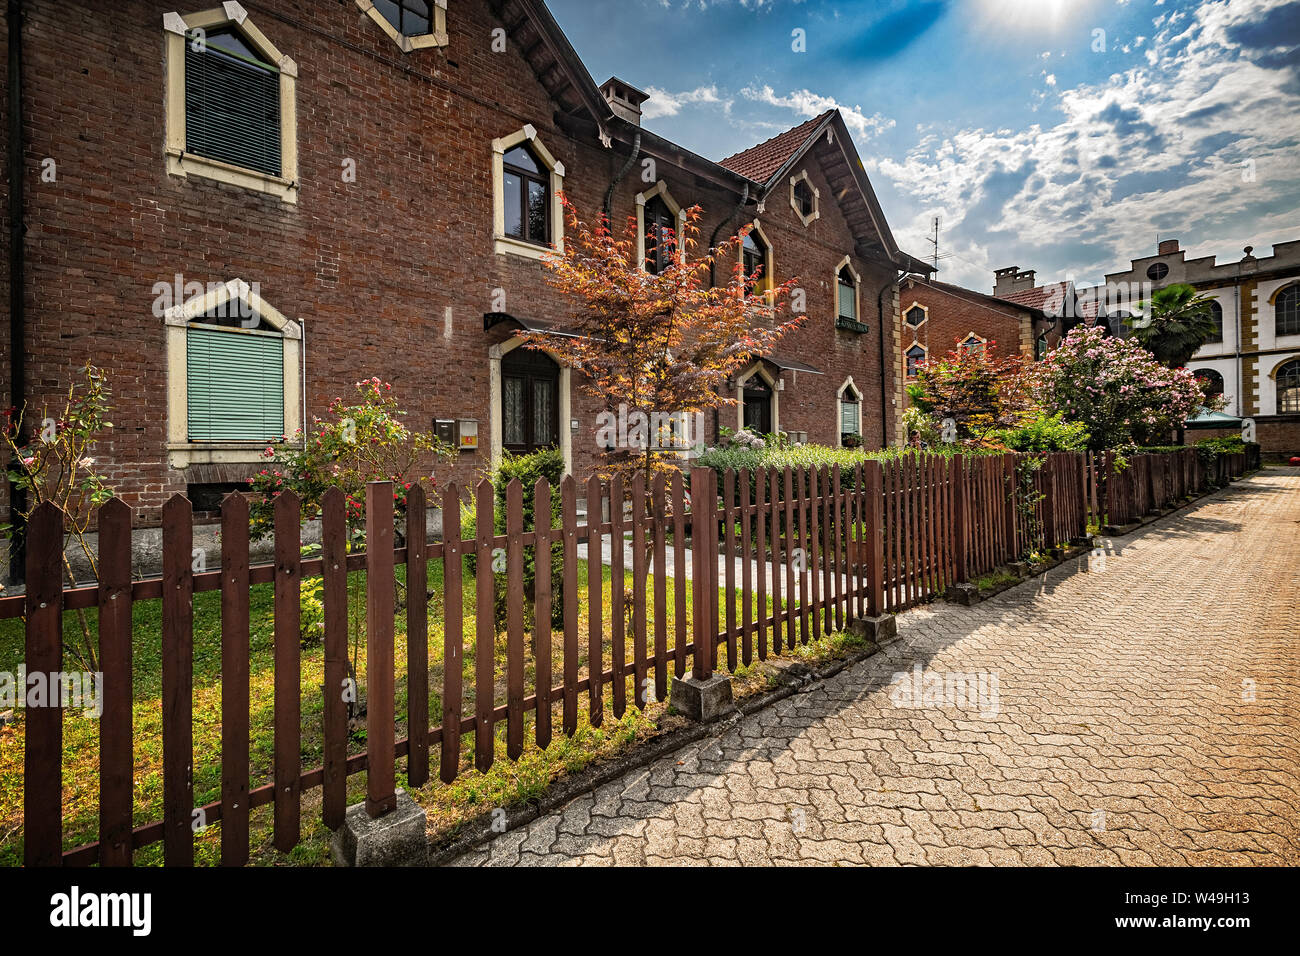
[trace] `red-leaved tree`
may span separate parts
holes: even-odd
[[[696,256],[701,207],[687,209],[681,237],[669,228],[648,233],[644,246],[649,267],[638,261],[637,222],[631,217],[621,235],[615,235],[603,217],[594,227],[582,221],[575,206],[563,197],[568,231],[563,253],[547,256],[548,283],[576,303],[570,338],[535,331],[522,334],[525,346],[544,349],[578,373],[578,389],[599,399],[612,414],[661,425],[627,439],[604,446],[605,476],[644,470],[647,480],[657,471],[673,467],[682,434],[662,435],[665,427],[708,409],[736,402],[721,390],[727,379],[803,321],[804,315],[784,315],[784,300],[797,279],[776,286],[758,270],[746,275],[739,252],[748,226],[717,246]],[[715,286],[710,282],[714,264],[732,264],[728,282]]]

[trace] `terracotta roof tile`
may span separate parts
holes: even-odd
[[[802,147],[814,130],[832,111],[828,110],[814,118],[748,149],[721,160],[719,164],[756,182],[766,183],[794,153]]]

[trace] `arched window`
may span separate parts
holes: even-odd
[[[668,207],[662,196],[656,195],[645,204],[644,217],[646,232],[646,251],[645,268],[650,272],[657,274],[670,263],[677,250],[677,217]]]
[[[858,317],[857,298],[857,284],[856,279],[849,266],[845,264],[839,271],[837,275],[838,305],[838,317],[852,321],[857,321]]]
[[[839,390],[838,398],[840,413],[840,446],[845,447],[859,447],[862,443],[861,395],[850,376]]]
[[[1300,334],[1300,285],[1292,285],[1282,290],[1275,299],[1275,334],[1279,336]]]
[[[1035,361],[1041,361],[1046,358],[1048,351],[1048,340],[1047,333],[1042,333],[1035,342]]]
[[[1198,369],[1193,372],[1194,377],[1202,383],[1207,398],[1224,394],[1225,386],[1223,376],[1218,372],[1212,369]]]
[[[1300,413],[1300,360],[1293,360],[1286,363],[1279,368],[1276,376],[1277,388],[1277,413]]]
[[[765,292],[772,288],[772,279],[769,268],[769,248],[756,225],[744,238],[742,249],[742,263],[747,278],[760,271],[761,275],[754,288],[755,294]]]
[[[981,351],[985,348],[986,342],[974,333],[972,332],[958,344],[961,350]]]
[[[911,377],[915,376],[918,365],[926,360],[926,351],[921,345],[914,345],[906,351],[907,372],[907,376]]]
[[[1214,324],[1214,329],[1206,339],[1206,343],[1221,343],[1223,340],[1223,310],[1220,304],[1217,300],[1212,300],[1209,307],[1210,316]]]
[[[506,152],[503,159],[504,176],[505,234],[531,243],[548,244],[550,240],[550,220],[549,173],[526,143],[521,143]]]
[[[516,348],[502,358],[501,369],[502,446],[508,450],[519,454],[556,446],[559,442],[558,400],[560,369],[556,362],[544,353],[534,349]]]

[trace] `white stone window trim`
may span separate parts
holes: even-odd
[[[165,91],[166,115],[165,150],[168,174],[184,177],[194,175],[272,195],[288,203],[296,203],[298,194],[298,156],[296,134],[296,83],[298,68],[294,60],[280,52],[250,19],[242,5],[234,0],[227,0],[222,6],[182,16],[174,11],[163,15],[163,26],[166,36]],[[234,24],[242,36],[270,63],[278,66],[280,82],[281,175],[275,176],[186,152],[186,116],[185,49],[193,30],[209,30]]]
[[[860,295],[862,281],[861,277],[852,266],[852,256],[846,255],[835,267],[833,275],[833,283],[835,303],[835,313],[837,320],[840,316],[839,289],[839,274],[846,266],[854,281],[854,321],[862,323]]]
[[[356,6],[370,17],[389,37],[398,46],[406,53],[425,48],[445,46],[449,43],[446,25],[446,0],[432,0],[433,23],[431,33],[415,36],[404,36],[376,9],[372,0],[356,0]]]
[[[959,348],[974,347],[969,344],[973,338],[978,347],[986,351],[988,342],[987,338],[980,336],[972,330],[959,341]]]
[[[848,376],[837,392],[836,413],[836,442],[838,447],[842,447],[843,423],[842,413],[844,404],[858,404],[858,437],[863,438],[863,395],[856,385],[852,376]],[[846,403],[845,396],[851,393],[853,397],[852,401]]]
[[[908,371],[909,365],[909,354],[913,348],[920,348],[923,353],[917,364],[920,364],[928,361],[928,347],[914,339],[911,345],[904,351],[903,358],[903,365],[904,377],[908,379],[915,378],[914,374]]]
[[[815,187],[805,168],[796,175],[791,177],[789,185],[790,191],[790,203],[796,214],[805,227],[820,218],[820,194],[819,189]],[[807,184],[813,196],[813,212],[805,217],[795,196],[796,187],[801,181]]]
[[[780,434],[780,418],[779,414],[780,396],[783,386],[779,379],[768,372],[763,363],[759,360],[735,378],[735,396],[737,404],[737,431],[744,429],[744,384],[757,375],[771,390],[772,414],[772,434]]]
[[[302,377],[305,366],[304,346],[305,340],[302,327],[269,304],[242,279],[234,278],[167,310],[164,314],[167,363],[167,447],[169,463],[172,468],[184,468],[197,463],[240,463],[261,461],[268,443],[264,441],[232,442],[191,442],[188,436],[188,330],[202,315],[236,300],[279,332],[283,340],[283,398],[284,434],[292,437],[304,424]],[[229,329],[231,335],[248,334],[240,330]]]
[[[503,457],[503,391],[502,358],[523,345],[522,337],[516,336],[488,348],[489,370],[489,457],[491,469],[498,467]],[[567,474],[573,474],[573,433],[571,427],[572,408],[571,395],[571,369],[549,350],[541,350],[559,365],[557,409],[559,436],[559,444]]]
[[[492,164],[494,215],[494,253],[499,254],[513,254],[540,260],[551,253],[562,254],[564,249],[564,208],[559,195],[563,189],[565,170],[563,163],[555,159],[538,136],[536,128],[527,124],[518,131],[492,141]],[[552,248],[525,241],[505,234],[504,154],[525,141],[529,144],[535,155],[550,172]]]
[[[676,221],[677,246],[676,250],[678,261],[685,264],[686,252],[683,240],[683,232],[686,220],[686,210],[672,197],[666,180],[659,180],[653,188],[635,196],[637,235],[637,261],[644,270],[647,252],[646,241],[645,205],[655,197],[660,197]]]
[[[928,321],[928,307],[915,300],[909,305],[902,310],[903,324],[907,327],[913,329],[918,329]],[[922,309],[923,317],[920,323],[913,325],[907,317],[914,308]]]

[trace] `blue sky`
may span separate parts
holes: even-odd
[[[1179,239],[1190,254],[1236,260],[1246,244],[1265,256],[1273,243],[1300,238],[1300,0],[855,0],[550,0],[549,6],[598,83],[613,73],[648,92],[645,125],[695,151],[718,160],[836,105],[842,110],[897,239],[907,251],[928,259],[931,219],[940,216],[940,278],[989,292],[995,268],[1012,265],[1038,270],[1040,277],[1092,282],[1155,250],[1156,237]],[[795,30],[803,30],[806,50],[795,51]]]

